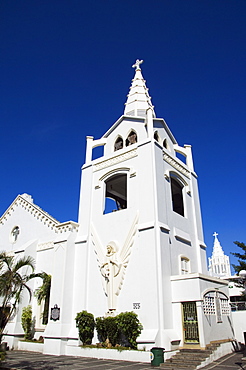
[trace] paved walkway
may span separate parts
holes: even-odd
[[[153,369],[150,364],[135,362],[108,360],[101,360],[90,358],[67,356],[58,356],[44,355],[36,352],[18,351],[8,351],[7,353],[6,360],[0,366],[2,370],[8,369],[39,370],[43,369],[48,370],[54,370],[58,369],[71,370],[85,369],[98,370],[146,370]],[[223,357],[202,369],[205,370],[246,370],[246,361],[241,360],[243,355],[240,353],[234,353]],[[161,370],[161,366],[157,368]]]
[[[202,370],[246,370],[246,360],[242,360],[243,355],[244,354],[236,352],[238,353],[233,353],[225,356],[202,368]]]
[[[132,370],[147,370],[152,369],[151,364],[147,364],[136,362],[123,361],[107,360],[90,358],[70,356],[64,356],[44,355],[40,353],[35,352],[19,351],[8,351],[5,362],[2,365],[2,370],[7,369],[18,369],[39,370],[43,369],[48,370],[54,370],[58,369],[69,370],[89,369],[96,370]]]

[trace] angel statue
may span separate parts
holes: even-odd
[[[103,286],[105,293],[107,297],[108,307],[108,314],[113,315],[116,310],[116,301],[121,289],[123,283],[124,277],[129,260],[131,252],[131,248],[133,244],[135,235],[137,231],[138,217],[138,213],[133,221],[132,225],[129,231],[124,244],[120,250],[116,241],[111,241],[107,243],[106,250],[103,247],[93,225],[91,225],[91,230],[92,242],[94,246],[99,268],[102,278]]]

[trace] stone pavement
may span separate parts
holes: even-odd
[[[19,351],[15,350],[13,351],[8,351],[7,353],[6,360],[2,364],[2,370],[8,369],[18,369],[39,370],[43,369],[48,370],[54,370],[58,369],[69,370],[89,369],[96,370],[142,370],[147,370],[152,369],[151,364],[135,362],[98,359],[81,357],[69,356],[64,356],[44,355],[40,353],[35,352]]]
[[[18,351],[7,351],[6,360],[0,366],[1,370],[13,370],[17,369],[34,370],[54,370],[58,369],[71,370],[87,369],[96,370],[145,370],[154,369],[151,364],[135,362],[110,360],[106,360],[89,358],[68,356],[61,356],[45,355],[36,352]],[[243,356],[242,353],[233,353],[219,359],[203,368],[203,370],[246,370],[246,361],[241,360]],[[161,366],[157,368],[161,370]],[[187,367],[186,370],[190,370]]]
[[[237,352],[224,356],[210,364],[202,368],[202,370],[246,370],[246,360],[242,360],[243,354],[239,352]]]

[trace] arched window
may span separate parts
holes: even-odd
[[[122,137],[118,137],[115,142],[114,147],[114,151],[115,151],[119,150],[123,148],[123,141]]]
[[[164,139],[163,142],[163,147],[166,149],[168,149],[168,144],[167,139]]]
[[[172,176],[170,177],[171,181],[171,185],[172,199],[173,211],[181,215],[182,216],[184,216],[184,211],[183,192],[183,186],[181,182],[177,179]]]
[[[129,134],[126,140],[126,146],[132,145],[133,144],[137,142],[137,136],[136,132],[132,130]]]
[[[105,193],[105,203],[104,214],[105,214],[127,208],[127,175],[125,174],[117,174],[112,176],[105,181],[106,186]]]
[[[154,134],[154,139],[157,141],[159,141],[159,136],[158,131],[155,131]]]

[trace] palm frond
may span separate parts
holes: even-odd
[[[1,304],[3,312],[9,305],[11,302],[11,312],[6,316],[6,320],[1,320],[0,335],[0,343],[1,341],[2,335],[10,317],[16,308],[18,303],[21,301],[21,297],[23,290],[27,290],[29,294],[30,300],[32,293],[31,289],[27,284],[30,279],[37,276],[33,273],[35,266],[35,260],[30,256],[26,256],[17,259],[13,256],[7,255],[6,252],[0,252],[0,296],[3,298]],[[27,273],[30,268],[32,273]],[[26,268],[26,272],[24,272],[23,268]]]
[[[25,256],[19,259],[18,259],[13,269],[16,272],[23,267],[27,267],[28,265],[34,272],[35,266],[35,260],[30,256]]]

